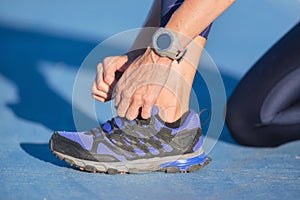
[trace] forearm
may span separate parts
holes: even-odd
[[[230,6],[235,0],[185,0],[181,6],[175,11],[165,27],[178,33],[178,37],[180,42],[182,46],[187,46],[188,43],[198,35],[210,24]]]
[[[154,0],[151,8],[144,23],[143,27],[138,34],[131,48],[130,49],[132,57],[136,55],[141,54],[146,48],[150,43],[151,45],[152,37],[153,33],[157,30],[158,27],[160,27],[161,7],[161,0]]]

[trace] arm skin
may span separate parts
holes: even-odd
[[[131,120],[137,117],[140,111],[143,118],[149,118],[151,115],[151,107],[155,105],[163,88],[163,83],[168,80],[162,80],[162,77],[170,77],[170,70],[166,70],[165,66],[169,67],[174,66],[174,62],[169,58],[158,56],[149,46],[144,53],[135,59],[135,60],[124,67],[128,60],[128,57],[117,57],[105,59],[104,62],[98,65],[98,72],[97,78],[93,86],[93,95],[95,99],[102,101],[108,100],[111,94],[108,92],[110,88],[116,84],[116,105],[119,116],[126,117]],[[176,33],[181,45],[185,47],[196,38],[199,34],[234,2],[233,0],[185,0],[181,6],[174,12],[166,27]],[[116,83],[114,75],[115,71],[122,71],[124,72],[120,80]],[[158,19],[150,17],[146,24],[151,25],[156,25]],[[182,92],[183,91],[173,91],[176,97],[180,97]],[[184,69],[181,73],[190,73]],[[146,84],[150,82],[155,83],[160,83],[158,84]],[[181,83],[179,80],[176,89]],[[156,3],[161,1],[157,0],[153,3]],[[145,44],[149,44],[147,40],[146,40]],[[139,41],[139,36],[136,40]],[[102,68],[102,73],[99,69]],[[176,82],[174,81],[168,81],[169,82]],[[99,77],[99,72],[101,73]],[[162,105],[163,107],[167,105]]]
[[[193,39],[197,36],[210,24],[230,6],[235,0],[185,0],[181,6],[176,10],[168,22],[165,28],[172,30],[178,33],[179,40],[184,47]]]
[[[117,82],[117,78],[115,72],[118,71],[125,71],[131,62],[136,59],[139,55],[141,55],[145,52],[145,48],[140,50],[140,47],[147,47],[151,43],[152,37],[151,37],[155,30],[156,29],[147,29],[146,31],[141,30],[134,43],[130,49],[125,55],[117,56],[111,56],[104,59],[103,62],[98,64],[97,69],[97,75],[92,85],[92,94],[93,98],[101,102],[105,102],[112,99],[112,92]],[[161,5],[160,0],[154,0],[150,10],[146,19],[144,23],[144,27],[159,27],[160,25]],[[149,30],[151,30],[150,34]]]

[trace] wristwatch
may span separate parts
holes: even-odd
[[[173,60],[180,61],[184,55],[186,51],[186,48],[183,48],[180,44],[176,36],[172,31],[165,28],[160,28],[153,34],[152,39],[152,46],[155,52],[159,55],[163,57],[167,57]]]

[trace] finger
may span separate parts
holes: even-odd
[[[136,119],[139,114],[139,111],[142,106],[142,101],[140,96],[134,96],[133,99],[132,103],[130,104],[128,109],[126,113],[126,118],[130,120]]]
[[[139,111],[141,107],[140,105],[130,105],[130,106],[127,111],[126,114],[126,118],[129,120],[133,120],[137,118],[139,114]]]
[[[123,80],[121,80],[116,84],[116,88],[115,86],[113,93],[113,96],[115,96],[115,106],[118,107],[123,98],[125,98],[130,99],[132,94],[133,94],[132,92],[127,89],[129,88],[125,88],[123,82]]]
[[[110,89],[110,87],[107,83],[103,81],[102,75],[99,75],[99,79],[97,76],[97,84],[96,86],[97,90],[107,93],[109,93]]]
[[[127,75],[128,74],[124,74],[121,78],[117,83],[115,89],[114,87],[114,92],[113,96],[115,96],[115,106],[119,107],[117,106],[121,103],[120,102],[125,95],[127,99],[128,98],[131,99],[131,96],[135,93],[136,89],[137,82],[135,81],[129,83],[129,79]]]
[[[106,83],[104,82],[103,77],[103,64],[101,63],[99,63],[97,67],[97,74],[95,79],[96,85],[96,87],[97,89],[106,93],[108,93],[110,89],[110,86]]]
[[[114,74],[116,70],[116,66],[113,62],[113,60],[116,58],[112,57],[106,57],[103,61],[103,81],[109,85],[111,85],[115,78]]]
[[[120,101],[119,105],[117,107],[117,112],[120,117],[125,117],[127,111],[129,106],[129,98],[127,98],[123,97]]]
[[[122,70],[123,67],[128,60],[126,56],[121,56],[117,57],[107,57],[103,62],[104,69],[103,78],[104,82],[108,84],[108,85],[112,85],[115,81],[116,83],[116,72]]]
[[[107,92],[104,92],[98,89],[96,85],[95,80],[92,86],[92,94],[103,98],[106,99],[110,96],[109,95]]]
[[[115,89],[113,94],[111,95],[115,97],[115,106],[118,107],[122,100],[123,102],[123,99],[128,99],[128,101],[129,103],[131,98],[132,100],[132,97],[135,91],[135,87],[131,85],[131,87],[129,87],[123,86],[126,84],[121,84],[124,82],[119,81]]]
[[[154,89],[153,91],[149,93],[151,94],[145,94],[143,97],[143,105],[141,114],[142,118],[147,119],[151,117],[151,113],[153,105],[154,105],[157,98],[157,95],[153,95],[156,93]]]
[[[143,105],[142,108],[141,115],[143,119],[147,119],[151,117],[152,106],[154,105]]]
[[[96,100],[100,101],[101,102],[105,102],[107,100],[103,98],[96,95],[92,95],[92,97]]]
[[[92,92],[92,96],[94,96],[105,99],[106,101],[111,99],[112,98],[105,93],[103,93],[100,95],[93,93]]]

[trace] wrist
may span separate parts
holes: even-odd
[[[145,53],[147,53],[151,58],[153,63],[160,64],[167,66],[171,66],[171,64],[173,61],[174,60],[170,58],[165,56],[160,56],[162,55],[157,54],[155,50],[149,46],[148,48],[147,46],[147,49]]]
[[[128,58],[129,61],[133,61],[134,60],[138,57],[144,54],[146,50],[146,48],[144,49],[140,49],[130,50],[126,53],[125,54]]]
[[[164,28],[160,28],[153,34],[152,39],[152,47],[156,54],[160,55],[162,57],[167,57],[178,62],[180,61],[186,52],[186,48],[183,48],[179,41],[178,42],[177,34],[171,30]]]
[[[182,31],[179,30],[172,26],[165,25],[167,26],[165,28],[171,31],[175,34],[180,45],[184,48],[188,46],[188,45],[193,39],[192,37]]]

